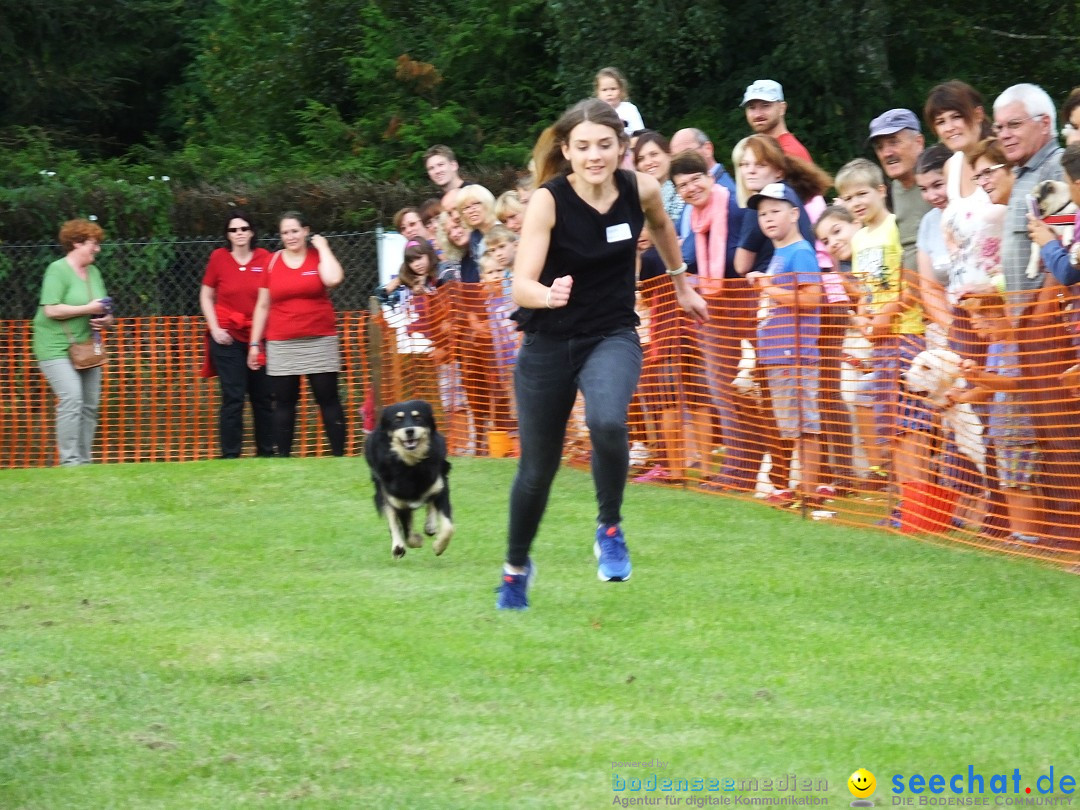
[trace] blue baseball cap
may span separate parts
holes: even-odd
[[[869,138],[872,142],[875,137],[894,134],[904,129],[909,129],[921,134],[921,129],[919,119],[911,110],[903,108],[897,108],[886,111],[872,120],[869,125]]]
[[[757,209],[761,202],[768,199],[784,201],[795,207],[801,207],[801,202],[793,190],[785,184],[780,182],[768,184],[757,193],[751,196],[747,203],[749,208]]]

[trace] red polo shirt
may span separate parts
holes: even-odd
[[[262,248],[255,248],[248,263],[241,266],[226,248],[218,248],[212,252],[201,284],[215,289],[215,311],[220,327],[230,333],[234,340],[245,343],[249,341],[252,316],[260,286],[271,257],[270,252]]]
[[[271,302],[266,334],[266,340],[282,340],[331,335],[335,335],[337,331],[335,313],[327,291],[319,275],[320,256],[317,250],[309,246],[303,262],[299,268],[294,269],[285,264],[283,252],[275,253],[276,259],[268,262],[268,271],[263,274],[262,286],[269,289]]]

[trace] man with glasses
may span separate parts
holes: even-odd
[[[1028,278],[1026,272],[1031,253],[1031,241],[1028,235],[1027,218],[1028,208],[1026,199],[1036,185],[1046,180],[1065,180],[1060,160],[1063,150],[1058,144],[1056,136],[1056,111],[1048,94],[1036,85],[1024,83],[1009,87],[994,102],[994,130],[1008,159],[1014,164],[1015,181],[1009,199],[1002,239],[1002,259],[1007,291],[1012,292],[1027,292],[1031,298],[1044,281],[1041,274],[1034,279]]]
[[[1008,159],[1014,163],[1015,182],[1009,198],[1002,238],[1002,258],[1010,311],[1014,315],[1035,298],[1044,281],[1044,273],[1031,280],[1026,272],[1032,246],[1028,231],[1027,197],[1038,183],[1048,180],[1065,180],[1061,159],[1064,150],[1058,145],[1055,108],[1048,94],[1039,86],[1024,83],[1009,87],[995,100],[993,128]],[[1080,536],[1080,519],[1075,484],[1080,465],[1080,441],[1076,436],[1077,409],[1070,404],[1062,404],[1061,382],[1055,374],[1049,374],[1042,358],[1071,349],[1067,342],[1043,328],[1024,330],[1022,349],[1029,353],[1020,356],[1035,365],[1024,369],[1026,407],[1034,420],[1039,436],[1044,478],[1041,486],[1044,514],[1054,516],[1045,529],[1048,534],[1075,538]],[[1038,327],[1038,323],[1025,323],[1021,325]]]

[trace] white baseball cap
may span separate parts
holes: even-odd
[[[777,102],[784,101],[783,88],[778,82],[768,79],[757,80],[746,88],[741,106],[745,106],[749,102],[753,100],[761,100],[769,102]]]

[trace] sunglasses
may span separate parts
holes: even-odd
[[[232,233],[249,232],[253,229],[249,226],[243,226],[239,227],[231,227],[227,228],[228,233]]]

